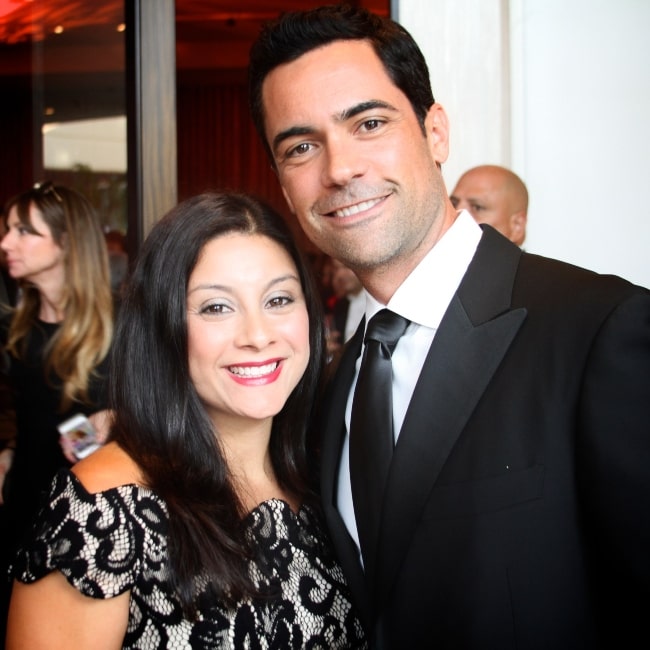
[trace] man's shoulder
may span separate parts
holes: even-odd
[[[560,279],[573,285],[584,286],[593,285],[601,289],[608,289],[612,291],[628,293],[647,292],[647,288],[639,286],[615,274],[601,273],[568,262],[523,251],[519,263],[518,275],[527,279],[531,277],[545,279],[549,282],[556,282]]]
[[[559,260],[525,252],[521,256],[513,287],[513,305],[524,305],[534,302],[544,305],[562,306],[567,309],[608,309],[612,306],[620,303],[635,295],[644,295],[650,298],[650,292],[647,288],[636,285],[621,277],[611,274],[603,274]]]

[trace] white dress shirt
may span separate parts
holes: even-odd
[[[366,299],[363,289],[362,291],[355,295],[349,295],[347,296],[349,303],[343,337],[343,342],[347,342],[355,333],[365,313]]]
[[[397,440],[412,395],[427,354],[440,323],[475,253],[482,231],[471,215],[462,210],[449,229],[400,286],[385,306],[378,302],[364,290],[366,301],[365,313],[366,323],[381,309],[386,307],[411,321],[405,333],[399,341],[392,355],[393,373],[393,415],[395,436]],[[338,482],[337,506],[349,532],[359,546],[351,489],[349,457],[349,433],[353,395],[363,352],[363,347],[356,364],[356,373],[349,393],[345,416],[346,435],[343,447]]]

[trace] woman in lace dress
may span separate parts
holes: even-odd
[[[41,512],[31,544],[22,549],[13,566],[14,584],[6,648],[31,648],[348,648],[366,646],[342,573],[322,526],[311,484],[314,477],[307,428],[323,363],[323,330],[318,290],[281,217],[251,198],[235,194],[207,194],[182,202],[151,229],[122,305],[111,366],[114,419],[109,443],[70,470],[60,471],[52,485],[49,506]]]

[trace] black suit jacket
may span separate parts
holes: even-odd
[[[353,543],[336,509],[336,488],[344,425],[344,409],[361,343],[359,331],[344,352],[324,405],[321,478],[323,506],[331,535],[375,648],[408,649],[426,648],[529,649],[623,648],[634,633],[642,633],[647,645],[650,602],[650,292],[621,280],[523,252],[490,227],[485,227],[479,247],[441,323],[422,370],[395,449],[384,501],[377,574],[369,591]]]

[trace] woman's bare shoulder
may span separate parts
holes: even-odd
[[[126,452],[115,442],[110,442],[100,448],[89,456],[74,465],[71,471],[75,474],[87,491],[91,494],[130,484],[144,485],[141,472],[138,466]]]

